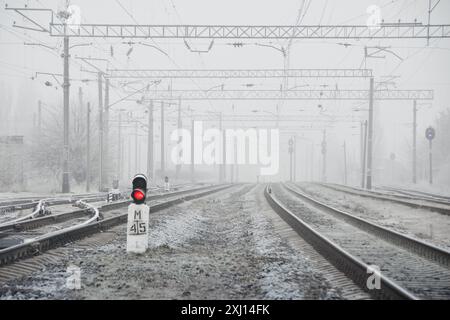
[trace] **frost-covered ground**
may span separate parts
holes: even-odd
[[[12,211],[0,212],[0,223],[5,223],[9,221],[26,215],[30,213],[31,212],[30,209],[25,209],[27,210],[20,210]]]
[[[7,283],[2,290],[2,299],[56,298],[61,299],[252,299],[332,299],[341,298],[339,290],[325,279],[324,275],[315,269],[314,262],[303,256],[280,237],[270,220],[262,211],[271,210],[262,196],[262,186],[240,186],[152,214],[150,220],[149,250],[144,255],[126,255],[126,239],[124,225],[110,231],[116,233],[110,242],[95,248],[74,247],[66,259],[26,278]],[[69,264],[81,268],[81,290],[70,290],[64,285],[67,278],[66,268]]]
[[[20,198],[27,198],[32,197],[41,198],[50,197],[50,193],[43,193],[23,192],[0,192],[0,201],[15,200],[13,199]]]
[[[6,223],[12,220],[28,215],[33,212],[34,208],[29,208],[27,209],[10,211],[0,212],[0,223]],[[71,204],[62,204],[56,205],[47,206],[47,209],[51,211],[51,214],[58,214],[73,211],[79,209]],[[94,202],[90,202],[91,205],[98,207],[104,205],[107,201],[98,201]]]
[[[356,215],[381,225],[437,245],[450,250],[450,217],[439,213],[433,212],[423,209],[413,208],[404,205],[378,199],[372,199],[351,194],[324,187],[316,184],[306,183],[297,183],[303,190],[315,197],[335,207]]]
[[[399,185],[400,184],[393,184],[390,186],[398,188],[402,188],[415,191],[433,193],[439,195],[446,196],[450,196],[450,186],[441,185],[437,185],[435,184],[431,185],[426,182],[422,181],[415,184],[406,184],[408,185],[403,184]]]

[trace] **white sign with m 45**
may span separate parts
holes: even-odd
[[[139,253],[143,253],[147,250],[148,246],[148,238],[149,216],[149,206],[145,204],[137,204],[131,203],[128,208],[127,233],[127,252]]]

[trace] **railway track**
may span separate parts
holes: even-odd
[[[96,192],[92,193],[68,194],[62,194],[58,196],[40,196],[42,197],[36,196],[23,197],[11,198],[4,198],[0,199],[0,207],[4,206],[13,205],[27,204],[32,203],[36,203],[42,199],[52,199],[56,200],[61,199],[69,199],[67,198],[77,199],[88,198],[96,196],[106,196],[106,192]]]
[[[58,223],[73,219],[84,217],[89,210],[83,209],[73,210],[61,213],[46,215],[39,217],[39,214],[42,203],[46,200],[41,200],[33,211],[33,212],[28,215],[2,223],[0,225],[0,238],[7,232],[27,231],[51,224]],[[83,202],[96,202],[100,200],[104,200],[106,197],[102,195],[98,197],[98,194],[92,194],[89,198],[83,199]],[[107,205],[100,208],[102,214],[110,210],[109,208],[115,209],[114,205]],[[73,204],[75,207],[78,200],[76,198],[69,201],[64,201],[61,205]],[[159,193],[157,194],[150,195],[146,198],[151,199],[157,199],[165,193]],[[51,203],[52,206],[60,205],[62,203]],[[178,190],[182,186],[175,188],[173,190]]]
[[[432,211],[447,215],[450,215],[450,203],[445,202],[443,201],[433,200],[411,196],[401,195],[397,193],[389,193],[376,191],[372,190],[368,190],[334,184],[316,183],[317,185],[325,187],[336,191],[345,192],[363,197],[373,198],[388,201],[405,205],[410,207],[423,209]]]
[[[79,208],[75,210],[71,210],[64,212],[56,214],[47,215],[40,217],[33,218],[17,221],[13,221],[5,223],[0,225],[0,239],[4,235],[10,233],[27,231],[35,229],[44,226],[58,223],[73,219],[84,217],[89,213],[88,208]]]
[[[5,198],[0,199],[0,213],[4,212],[8,212],[27,209],[34,208],[41,200],[45,200],[50,205],[62,204],[71,203],[81,199],[99,198],[106,199],[108,192],[96,192],[94,193],[85,193],[69,195],[51,196],[46,197],[30,196],[29,197]],[[196,186],[195,184],[189,183],[185,183],[183,184],[178,184],[171,186],[171,190],[179,190],[183,188]],[[164,186],[153,186],[148,189],[156,192],[164,190]],[[125,192],[127,195],[131,190],[126,189]]]
[[[87,208],[75,213],[86,214],[86,210],[93,212],[93,216],[89,219],[62,229],[37,236],[25,243],[14,245],[0,250],[0,267],[31,256],[39,254],[45,251],[86,236],[103,231],[116,225],[126,222],[127,218],[127,213],[122,213],[102,218],[102,213],[116,209],[124,208],[130,203],[130,199],[113,203],[109,203],[97,208],[95,208],[86,203]],[[209,186],[149,196],[147,199],[151,206],[151,212],[155,212],[176,204],[222,190],[232,185],[221,186]],[[25,228],[31,228],[44,225],[51,223],[53,216],[46,217],[20,222],[20,225]],[[66,220],[73,219],[72,212],[68,212],[58,215],[57,219]]]
[[[441,195],[415,190],[403,189],[394,187],[384,186],[374,188],[383,192],[393,193],[398,196],[411,199],[419,199],[433,202],[446,205],[450,205],[450,197],[448,197]]]
[[[106,193],[90,193],[88,194],[80,194],[61,197],[45,198],[31,198],[17,199],[0,202],[0,214],[10,213],[23,210],[30,209],[34,209],[45,204],[46,206],[50,206],[74,203],[79,200],[82,199],[89,202],[93,201],[97,201],[100,199],[106,199]],[[35,210],[30,214],[25,216],[8,219],[4,217],[0,217],[0,225],[6,223],[10,223],[14,221],[19,221],[34,218],[39,212]]]
[[[361,287],[375,298],[388,299],[450,299],[450,252],[387,229],[342,211],[329,206],[290,186],[285,185],[281,186],[271,186],[271,193],[266,188],[265,195],[272,207],[291,227],[320,253]],[[368,278],[368,268],[373,265],[380,267],[381,289],[369,290],[366,283]]]
[[[90,202],[79,200],[73,205],[79,207],[75,210],[71,210],[71,207],[64,205],[57,207],[53,207],[52,211],[62,211],[64,212],[45,215],[41,217],[27,219],[15,222],[0,225],[0,249],[6,248],[15,244],[19,244],[52,232],[60,230],[89,221],[97,207],[102,207],[105,203],[105,201],[97,202]],[[97,218],[104,218],[108,210],[106,210],[98,214]]]

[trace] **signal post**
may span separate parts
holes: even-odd
[[[432,142],[435,137],[436,133],[434,128],[430,126],[430,127],[427,128],[425,133],[426,137],[429,142],[429,183],[430,185],[433,184],[433,175],[432,156]]]
[[[150,209],[148,205],[146,205],[147,177],[143,174],[138,174],[133,178],[132,185],[133,190],[131,194],[132,202],[128,208],[127,231],[127,253],[143,253],[147,250],[148,246],[149,213]]]

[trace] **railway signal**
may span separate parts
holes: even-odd
[[[127,232],[127,252],[140,253],[144,253],[148,247],[148,237],[149,215],[150,207],[145,204],[147,188],[147,177],[142,174],[138,174],[133,178],[132,185],[132,189],[131,197],[133,202],[129,205],[128,209]]]
[[[137,204],[141,204],[145,203],[147,188],[147,179],[145,175],[141,174],[137,174],[133,179],[132,184],[132,190],[131,197],[134,203]]]
[[[426,137],[429,142],[429,180],[430,186],[433,182],[432,165],[432,141],[435,137],[436,133],[434,128],[430,126],[426,129],[425,134]]]
[[[112,188],[108,193],[107,198],[107,202],[111,202],[114,201],[119,200],[120,196],[119,184],[119,180],[115,179],[114,181],[113,179],[113,184]]]
[[[165,176],[164,181],[164,190],[166,191],[170,191],[170,187],[169,180],[168,176]]]
[[[427,128],[425,134],[426,134],[426,138],[430,141],[432,141],[434,139],[435,135],[435,129],[431,126]]]

